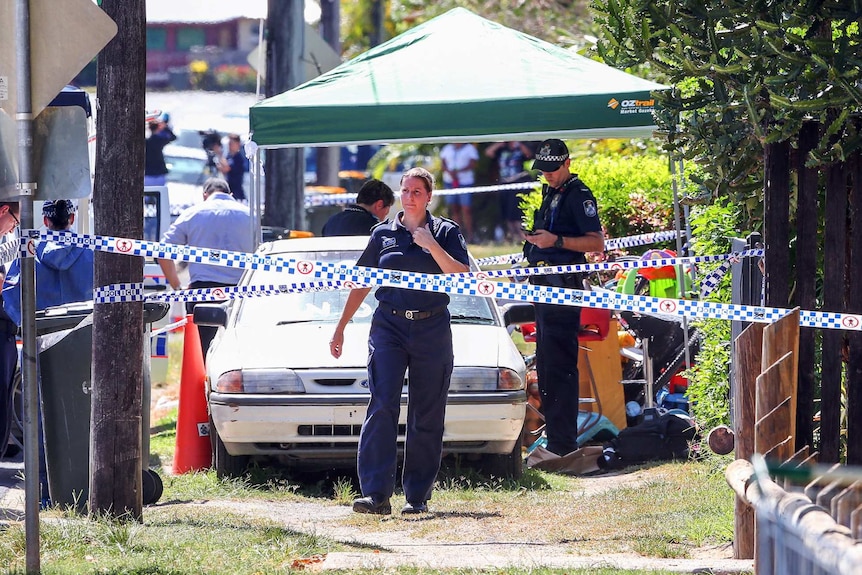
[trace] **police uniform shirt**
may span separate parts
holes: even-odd
[[[369,235],[372,228],[379,223],[375,216],[362,207],[356,204],[352,204],[347,206],[344,210],[330,217],[324,225],[322,232],[322,236],[342,236]]]
[[[602,232],[595,198],[592,191],[574,174],[560,190],[547,186],[540,209],[535,214],[534,229],[544,229],[554,234],[566,237],[577,237],[585,235],[589,232]],[[529,262],[533,265],[540,261],[556,265],[586,263],[585,253],[552,247],[542,249],[526,241],[525,252]]]
[[[431,255],[421,247],[414,243],[412,235],[400,221],[403,212],[393,219],[373,228],[367,247],[357,262],[357,266],[438,274],[442,271]],[[447,305],[449,301],[449,294],[389,287],[379,287],[376,293],[377,300],[399,310],[412,310],[427,311]],[[467,265],[469,264],[466,243],[456,223],[445,218],[434,217],[426,211],[427,222],[432,234],[441,247],[456,260]]]

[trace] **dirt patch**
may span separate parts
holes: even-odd
[[[357,569],[387,569],[403,566],[443,569],[532,568],[540,567],[583,568],[653,569],[684,573],[747,573],[752,571],[752,561],[733,560],[730,546],[699,548],[687,559],[665,559],[645,557],[631,552],[595,552],[590,544],[576,540],[552,540],[546,536],[547,530],[525,528],[523,517],[514,516],[503,507],[488,506],[481,510],[472,506],[467,510],[448,509],[445,505],[424,516],[403,518],[396,513],[390,517],[358,516],[348,506],[301,502],[241,501],[216,500],[179,505],[228,511],[246,519],[267,519],[294,531],[331,539],[357,548],[356,550],[330,553],[320,562],[313,565],[314,570]],[[611,489],[614,478],[606,477],[582,492],[586,498],[597,489]],[[639,479],[627,477],[628,484],[635,485]]]

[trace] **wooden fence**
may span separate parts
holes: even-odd
[[[757,575],[832,574],[862,574],[862,476],[862,472],[837,465],[811,478],[817,457],[807,446],[795,451],[799,341],[799,308],[770,325],[750,324],[734,341],[734,377],[732,397],[734,416],[736,459],[728,468],[726,477],[737,496],[735,509],[734,556],[741,559],[754,558]],[[756,474],[750,461],[759,458],[766,463]],[[771,479],[770,474],[783,477],[781,486]]]

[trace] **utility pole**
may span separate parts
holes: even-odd
[[[340,0],[321,0],[320,4],[321,10],[320,30],[322,38],[337,54],[341,54],[340,29]],[[317,185],[328,186],[339,186],[340,153],[342,149],[338,146],[317,148]]]
[[[372,28],[372,35],[370,39],[370,46],[374,47],[384,42],[384,18],[385,10],[383,4],[383,0],[372,0],[371,14]]]
[[[266,68],[266,97],[272,97],[299,85],[305,80],[302,59],[304,43],[304,2],[300,0],[268,0]],[[266,172],[264,225],[296,229],[305,229],[304,182],[304,148],[283,148],[266,150]]]
[[[142,428],[142,407],[143,363],[143,303],[139,301],[95,305],[93,331],[92,401],[89,503],[90,511],[125,519],[140,520],[142,516]],[[128,238],[143,238],[143,204],[146,37],[145,0],[102,0],[101,7],[117,24],[118,34],[99,54],[97,62],[97,141],[95,182],[93,196],[95,234]],[[94,286],[143,283],[143,258],[96,251],[94,267]]]

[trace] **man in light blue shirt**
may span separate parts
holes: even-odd
[[[249,208],[232,197],[228,184],[220,178],[209,178],[204,182],[203,191],[204,202],[189,207],[180,214],[162,238],[163,243],[191,246],[249,253],[254,252],[251,230],[251,219]],[[188,267],[189,275],[188,289],[235,286],[243,273],[243,269],[197,263],[190,263]],[[174,261],[160,258],[158,262],[170,286],[176,290],[182,288]],[[204,358],[217,329],[200,327],[199,330]],[[192,313],[195,303],[187,303],[187,312]]]

